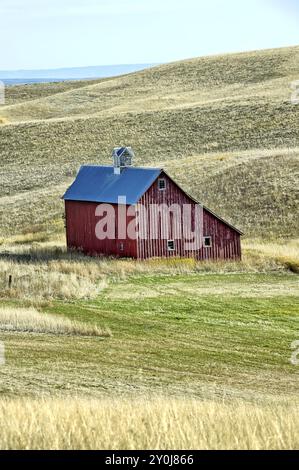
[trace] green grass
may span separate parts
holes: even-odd
[[[85,396],[129,395],[154,393],[202,397],[238,397],[249,400],[296,396],[299,370],[290,364],[291,344],[297,338],[299,300],[296,274],[232,274],[157,275],[140,274],[112,283],[93,301],[60,302],[54,301],[43,306],[45,312],[57,314],[78,321],[111,329],[112,337],[103,339],[75,337],[60,338],[54,335],[20,334],[1,333],[1,337],[6,345],[8,365],[1,367],[1,393],[16,396],[44,394],[48,395],[67,394]]]

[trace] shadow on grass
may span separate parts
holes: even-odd
[[[95,257],[90,254],[84,254],[83,252],[74,250],[66,251],[65,249],[56,247],[52,249],[46,248],[42,248],[32,249],[28,252],[16,253],[8,251],[2,251],[0,254],[0,260],[18,262],[20,263],[25,262],[31,262],[54,261],[60,260],[65,261],[85,261],[95,259]],[[97,255],[97,259],[104,259],[104,256]]]

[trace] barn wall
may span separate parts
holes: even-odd
[[[138,258],[143,259],[151,257],[194,257],[200,260],[215,259],[240,259],[241,255],[240,234],[220,220],[204,208],[203,213],[203,236],[210,236],[212,239],[212,246],[195,251],[185,251],[184,240],[175,240],[175,251],[168,251],[167,246],[167,240],[160,239],[158,240],[151,240],[150,235],[148,219],[142,222],[147,228],[147,240],[138,239],[137,244],[137,254]],[[170,207],[173,203],[182,205],[191,203],[192,207],[193,220],[196,203],[183,192],[166,174],[162,175],[166,180],[166,190],[162,191],[158,190],[158,182],[156,181],[141,198],[140,203],[148,209],[151,204],[166,204]],[[182,226],[184,221],[181,221]]]
[[[133,257],[137,258],[137,247],[136,240],[122,239],[108,240],[110,239],[100,240],[96,238],[95,231],[96,224],[101,219],[95,216],[95,211],[98,203],[89,202],[65,201],[66,224],[67,244],[68,248],[73,248],[81,250],[85,253],[92,255],[101,254],[110,256]],[[116,233],[117,235],[118,205],[111,205],[114,207],[116,216]],[[123,243],[124,250],[122,252],[119,245]],[[131,221],[133,217],[128,217],[127,222]]]
[[[237,260],[241,260],[241,247],[240,234],[220,220],[208,211],[204,209],[203,214],[203,236],[212,236],[212,246],[208,248],[201,248],[199,255],[199,259],[204,260],[212,259],[217,260],[229,260],[227,259]]]
[[[166,189],[161,192],[158,188],[158,180],[155,181],[138,202],[147,208],[149,214],[149,208],[151,204],[156,204],[158,205],[165,204],[169,206],[176,204],[182,205],[192,203],[192,222],[194,217],[195,204],[190,199],[182,190],[169,179],[167,175],[161,173],[161,177],[166,178]],[[144,222],[141,223],[146,227],[147,239],[145,240],[138,239],[137,247],[138,253],[138,257],[141,259],[152,257],[193,257],[194,253],[184,251],[184,240],[175,240],[175,251],[168,251],[167,246],[167,240],[161,239],[163,238],[150,240],[150,230],[149,215]],[[159,222],[165,226],[165,221],[162,220]],[[159,231],[160,236],[162,229],[160,225]],[[181,227],[183,227],[183,222],[181,219]],[[170,232],[170,239],[172,238],[172,234]]]
[[[175,240],[175,251],[167,251],[167,240],[160,239],[156,240],[150,240],[149,224],[147,224],[148,240],[131,240],[127,238],[120,240],[97,240],[95,233],[95,227],[100,218],[94,215],[98,203],[88,202],[65,201],[67,243],[67,247],[79,249],[88,254],[99,254],[144,259],[152,257],[193,257],[200,260],[218,260],[241,259],[241,253],[240,234],[205,209],[203,211],[203,236],[211,236],[213,246],[195,251],[185,251],[183,240]],[[194,214],[196,203],[183,192],[168,176],[164,174],[167,183],[166,190],[160,192],[156,180],[138,202],[148,208],[150,204],[165,204],[169,206],[173,204],[191,204]],[[115,221],[117,234],[118,205],[112,205],[115,210],[116,217]],[[127,217],[128,224],[134,217]],[[119,247],[123,243],[123,252]]]

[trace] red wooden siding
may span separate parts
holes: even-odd
[[[120,256],[137,258],[137,249],[136,240],[124,239],[120,239],[109,240],[111,239],[100,240],[96,237],[95,230],[96,225],[100,218],[95,216],[96,207],[100,204],[91,202],[65,201],[66,219],[67,247],[77,249],[87,254],[94,255],[102,254],[108,256]],[[118,205],[113,205],[115,212],[116,237],[117,237]],[[128,224],[132,217],[127,217]],[[123,250],[121,250],[121,242],[123,245]]]
[[[208,211],[204,208],[203,213],[203,228],[202,235],[211,237],[212,246],[207,248],[202,247],[199,251],[184,251],[184,240],[175,240],[175,251],[168,251],[167,244],[167,240],[160,239],[156,240],[150,240],[149,225],[147,222],[147,232],[148,238],[144,240],[137,239],[137,254],[138,258],[143,259],[151,257],[194,257],[199,260],[214,259],[214,260],[221,259],[240,259],[241,255],[240,234]],[[196,203],[186,194],[165,174],[162,175],[166,180],[166,189],[162,191],[159,190],[157,180],[141,198],[140,203],[149,208],[150,204],[166,204],[170,207],[173,203],[182,205],[187,204],[192,204],[192,221],[194,218],[194,214]]]
[[[200,251],[198,258],[202,260],[212,259],[217,260],[241,260],[241,251],[240,234],[232,228],[204,209],[203,214],[203,236],[210,236],[212,240],[212,246],[208,248],[203,247]]]
[[[194,217],[195,203],[175,184],[170,180],[166,174],[162,174],[159,178],[163,177],[166,181],[166,189],[161,191],[158,186],[158,181],[157,179],[141,198],[140,203],[147,208],[148,214],[147,220],[145,221],[147,230],[147,239],[145,240],[138,239],[137,244],[138,257],[141,259],[152,257],[192,257],[196,256],[196,253],[187,251],[184,250],[184,240],[180,239],[175,240],[175,251],[168,251],[167,240],[161,238],[162,226],[163,223],[165,229],[166,221],[161,219],[159,229],[159,239],[150,240],[150,225],[149,221],[150,207],[151,204],[165,204],[169,206],[176,204],[180,205],[181,207],[185,204],[192,204],[192,221],[194,224]],[[180,223],[182,227],[178,227],[178,230],[182,231],[183,227],[183,218],[181,217]],[[171,232],[169,239],[172,239],[173,235]]]
[[[111,239],[100,240],[96,238],[95,228],[99,218],[94,214],[99,203],[89,202],[65,201],[66,217],[67,247],[79,249],[88,254],[95,255],[117,256],[144,259],[152,257],[193,257],[200,260],[212,259],[217,260],[237,260],[241,258],[240,234],[235,230],[206,209],[203,209],[203,222],[202,233],[196,236],[211,237],[212,244],[208,248],[203,247],[195,251],[185,251],[184,240],[175,240],[175,251],[168,251],[167,241],[161,238],[162,225],[165,224],[165,220],[161,220],[158,239],[150,239],[149,223],[147,221],[147,239],[131,240],[127,237],[123,239]],[[165,173],[159,177],[166,178],[166,189],[161,191],[158,187],[158,180],[156,180],[140,199],[139,203],[145,206],[149,213],[149,204],[165,204],[169,206],[173,204],[178,204],[182,206],[189,203],[192,207],[192,217],[193,223],[196,203],[175,184]],[[118,205],[113,205],[116,215],[115,219],[116,237],[118,229]],[[127,217],[127,225],[134,217]],[[183,229],[183,220],[181,219],[181,229]],[[172,233],[169,238],[172,239]]]

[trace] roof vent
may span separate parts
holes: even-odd
[[[113,158],[114,174],[120,174],[123,169],[127,167],[132,165],[132,158],[134,157],[134,153],[131,147],[117,147],[113,149],[112,158]]]

